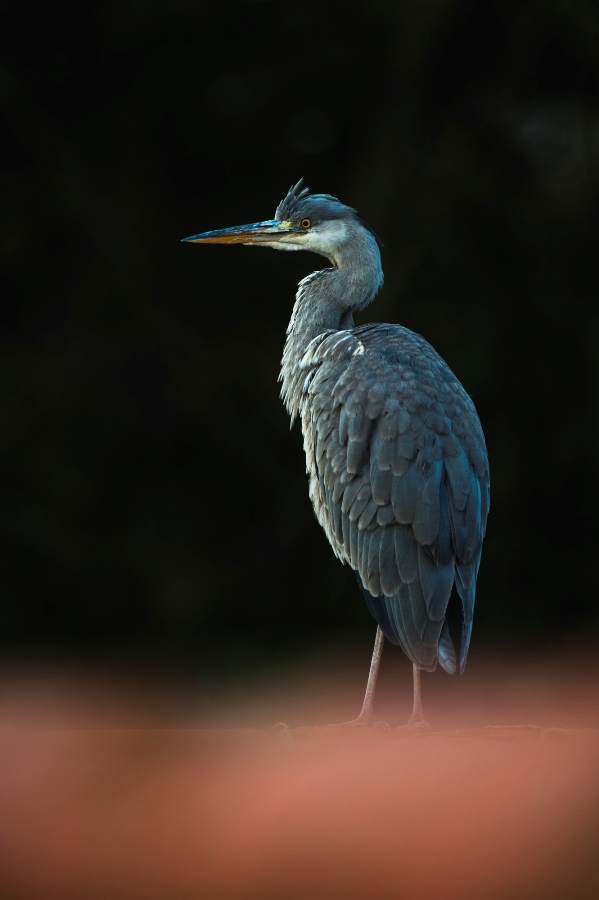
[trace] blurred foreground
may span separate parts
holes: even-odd
[[[425,678],[425,711],[436,730],[427,735],[406,735],[400,731],[340,731],[297,727],[342,720],[358,713],[361,697],[355,672],[324,668],[279,680],[278,688],[232,691],[213,707],[206,698],[182,697],[176,685],[97,672],[6,672],[0,687],[0,895],[7,900],[134,898],[176,900],[190,898],[410,898],[582,898],[599,896],[599,716],[597,667],[584,668],[566,657],[529,660],[511,653],[509,664],[477,666],[462,679]],[[396,705],[409,707],[409,667],[404,666],[391,691],[388,670],[381,683],[380,715],[398,725]],[[276,724],[285,705],[290,731],[263,727]],[[193,706],[202,711],[202,721],[192,715]]]

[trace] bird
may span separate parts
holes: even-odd
[[[430,729],[423,714],[420,672],[435,670],[437,663],[450,675],[459,667],[451,631],[460,630],[459,670],[464,671],[471,637],[476,587],[490,500],[489,464],[484,435],[474,403],[448,365],[423,337],[399,324],[370,323],[354,327],[353,315],[369,305],[383,284],[380,238],[355,210],[328,194],[311,193],[301,178],[277,206],[274,219],[197,234],[182,240],[192,243],[244,244],[289,251],[308,250],[325,257],[331,265],[306,276],[299,284],[283,350],[280,374],[281,396],[292,421],[300,418],[313,510],[336,556],[353,570],[377,630],[362,712],[347,725],[375,725],[374,697],[384,638],[402,649],[413,667],[413,706],[407,729]]]

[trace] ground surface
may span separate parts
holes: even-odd
[[[599,728],[560,725],[544,705],[536,722],[519,713],[495,726],[444,727],[425,734],[410,735],[400,731],[352,730],[280,725],[274,728],[127,727],[127,713],[121,706],[119,728],[97,721],[78,722],[73,691],[59,703],[54,692],[53,716],[49,716],[47,697],[36,708],[29,688],[6,702],[0,741],[0,895],[7,900],[105,900],[163,900],[261,898],[410,898],[582,898],[599,896]]]

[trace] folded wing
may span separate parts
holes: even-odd
[[[308,348],[297,376],[303,379],[302,420],[312,499],[317,516],[337,553],[357,574],[369,609],[388,639],[399,646],[420,669],[433,670],[438,662],[450,673],[456,670],[456,658],[445,614],[454,587],[462,606],[461,671],[465,665],[471,633],[476,583],[489,504],[489,470],[483,433],[473,403],[447,365],[424,339],[401,326],[369,325],[355,330],[321,334]]]

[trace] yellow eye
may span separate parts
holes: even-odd
[[[303,218],[300,223],[301,227],[305,229],[309,229],[311,226],[311,220],[308,218]]]

